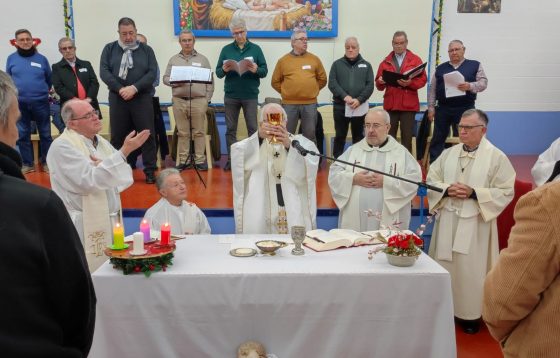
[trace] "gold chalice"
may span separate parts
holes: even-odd
[[[282,115],[281,113],[267,113],[267,119],[268,123],[272,125],[277,126],[281,125]],[[273,134],[271,141],[273,143],[279,143],[279,142],[275,136]]]

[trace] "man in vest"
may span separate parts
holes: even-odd
[[[430,146],[430,163],[436,160],[443,151],[446,139],[449,134],[450,125],[453,129],[454,136],[458,136],[457,126],[462,115],[466,110],[475,108],[475,102],[478,92],[484,91],[487,86],[487,78],[480,62],[474,60],[464,59],[465,48],[461,40],[453,40],[449,43],[448,50],[450,61],[437,66],[435,73],[431,80],[428,98],[428,118],[431,122],[435,119],[433,135]],[[445,75],[455,71],[459,72],[464,78],[464,82],[458,85],[457,89],[465,93],[458,96],[447,96],[444,80]]]

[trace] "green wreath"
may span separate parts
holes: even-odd
[[[115,269],[122,269],[124,275],[135,273],[143,272],[146,277],[150,277],[153,272],[162,271],[166,271],[167,267],[173,264],[172,260],[174,256],[172,252],[164,255],[156,257],[150,258],[140,259],[136,259],[110,258],[110,262]]]

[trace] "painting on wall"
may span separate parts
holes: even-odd
[[[283,38],[290,37],[294,28],[302,28],[308,31],[308,37],[337,37],[338,9],[338,0],[173,0],[175,36],[179,34],[182,29],[191,29],[197,37],[231,37],[229,23],[234,19],[239,18],[245,20],[249,37],[262,37]]]
[[[458,0],[458,13],[500,13],[501,9],[501,0]]]

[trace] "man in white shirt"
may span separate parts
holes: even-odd
[[[408,229],[411,215],[411,202],[417,191],[416,185],[376,173],[359,169],[335,161],[331,166],[328,180],[333,198],[340,210],[339,219],[339,228],[350,229],[358,231],[378,230],[380,225],[391,226],[398,224],[400,229]],[[369,109],[365,119],[365,138],[347,149],[338,159],[402,177],[417,182],[421,181],[421,170],[419,164],[406,148],[388,134],[390,127],[390,117],[388,112],[380,108]],[[381,213],[381,220],[368,213]]]
[[[145,215],[145,219],[150,223],[150,227],[154,230],[158,230],[162,224],[168,223],[171,227],[171,233],[176,235],[191,234],[211,234],[211,229],[207,219],[202,211],[193,203],[186,201],[187,195],[186,185],[178,169],[173,168],[169,168],[160,172],[156,180],[156,186],[162,198],[158,202],[148,209]]]
[[[560,180],[560,138],[557,138],[548,149],[539,156],[531,171],[534,180],[537,186],[541,186],[549,182]]]
[[[120,150],[116,150],[109,142],[97,134],[103,128],[97,112],[87,100],[72,99],[65,103],[60,113],[67,128],[52,144],[47,159],[51,174],[51,187],[63,201],[82,240],[91,272],[107,259],[102,250],[111,243],[112,233],[112,219],[119,221],[121,207],[119,193],[128,187],[133,183],[132,171],[126,160],[126,156],[143,144],[150,135],[149,130],[145,130],[135,135],[134,131],[127,135]]]
[[[266,234],[275,233],[284,234],[289,232],[292,225],[305,226],[308,231],[316,227],[316,180],[319,158],[311,155],[303,156],[289,146],[296,139],[305,149],[317,152],[315,144],[301,135],[292,135],[286,130],[287,115],[280,104],[271,103],[262,107],[259,130],[248,138],[233,144],[231,149],[232,157],[233,201],[236,229],[236,233]]]

